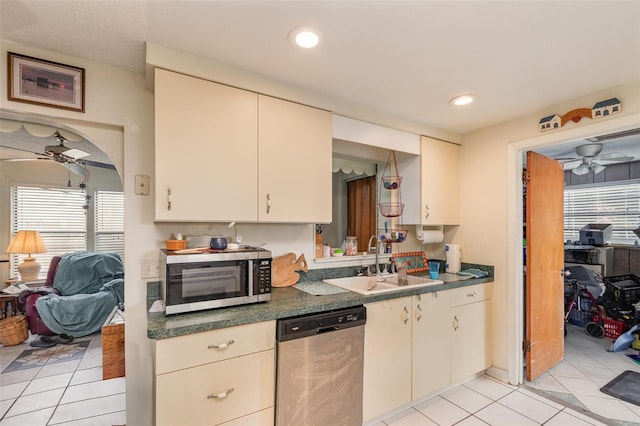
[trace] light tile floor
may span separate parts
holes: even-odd
[[[611,425],[640,426],[640,407],[614,398],[599,391],[600,388],[625,370],[640,371],[640,366],[627,357],[625,353],[637,354],[638,351],[630,349],[624,352],[607,353],[613,339],[596,339],[585,334],[583,329],[570,325],[565,342],[565,359],[540,378],[519,387],[509,385],[485,376],[476,378],[391,417],[384,419],[373,426],[482,425],[548,425],[552,426],[579,425]]]
[[[77,341],[91,341],[81,359],[50,363],[37,367],[2,373],[24,350],[34,349],[27,344],[32,340],[32,335],[24,344],[8,347],[0,347],[0,425],[39,426],[53,425],[78,426],[82,425],[101,426],[122,425],[126,423],[125,408],[125,378],[102,380],[102,353],[100,332],[89,336],[73,340]]]
[[[581,328],[569,326],[565,344],[565,359],[540,378],[521,387],[511,386],[485,376],[480,377],[445,392],[405,411],[379,422],[376,426],[467,425],[611,425],[640,426],[640,407],[618,400],[599,392],[599,388],[625,370],[640,371],[640,367],[622,353],[610,353],[605,350],[612,344],[612,339],[595,339],[585,334]],[[81,359],[0,374],[0,425],[67,425],[121,425],[125,423],[125,388],[124,377],[102,381],[101,337],[99,333],[75,341],[90,340],[89,346]],[[0,373],[23,351],[29,349],[28,342],[10,347],[0,347]],[[637,353],[630,349],[626,353]]]

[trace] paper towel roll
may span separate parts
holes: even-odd
[[[423,244],[436,243],[442,242],[444,238],[443,226],[429,226],[423,229],[422,225],[416,225],[416,236],[419,241]]]
[[[456,273],[460,271],[461,267],[461,249],[459,244],[451,243],[453,244],[445,244],[445,257],[446,255],[445,264],[445,268],[446,272],[452,273]]]

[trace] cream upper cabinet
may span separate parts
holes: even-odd
[[[279,99],[160,69],[155,70],[155,211],[157,221],[224,221],[306,223],[327,223],[332,221],[332,118],[330,112]]]
[[[412,378],[412,399],[416,400],[445,387],[450,384],[450,372],[451,360],[450,337],[451,333],[449,317],[450,311],[449,295],[448,291],[421,294],[413,297],[413,313]]]
[[[257,213],[257,176],[258,170],[257,125],[257,94],[204,80],[163,70],[155,69],[155,203],[156,220],[175,221],[255,221]]]
[[[369,420],[411,401],[411,297],[400,298],[367,304],[367,321],[365,327],[364,371],[363,392],[363,420]]]
[[[423,225],[460,225],[460,214],[459,145],[421,136],[421,220]]]
[[[329,223],[332,219],[332,117],[330,112],[275,98],[259,95],[258,166],[258,219],[262,222],[286,222]]]

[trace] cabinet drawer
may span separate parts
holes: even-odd
[[[275,321],[267,321],[188,335],[165,339],[156,341],[156,375],[219,361],[239,356],[275,348]]]
[[[274,405],[275,373],[275,350],[269,350],[214,363],[156,376],[156,425],[215,425],[266,409]]]
[[[453,307],[490,299],[491,297],[491,288],[489,283],[484,283],[450,290],[450,306]]]
[[[275,418],[274,408],[270,406],[270,408],[227,422],[220,426],[246,426],[250,425],[263,426],[269,426],[274,424],[274,416]]]

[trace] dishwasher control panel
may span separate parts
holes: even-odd
[[[277,337],[278,341],[285,341],[310,336],[327,332],[331,332],[366,324],[366,308],[362,306],[355,307],[294,317],[282,319],[277,321]]]

